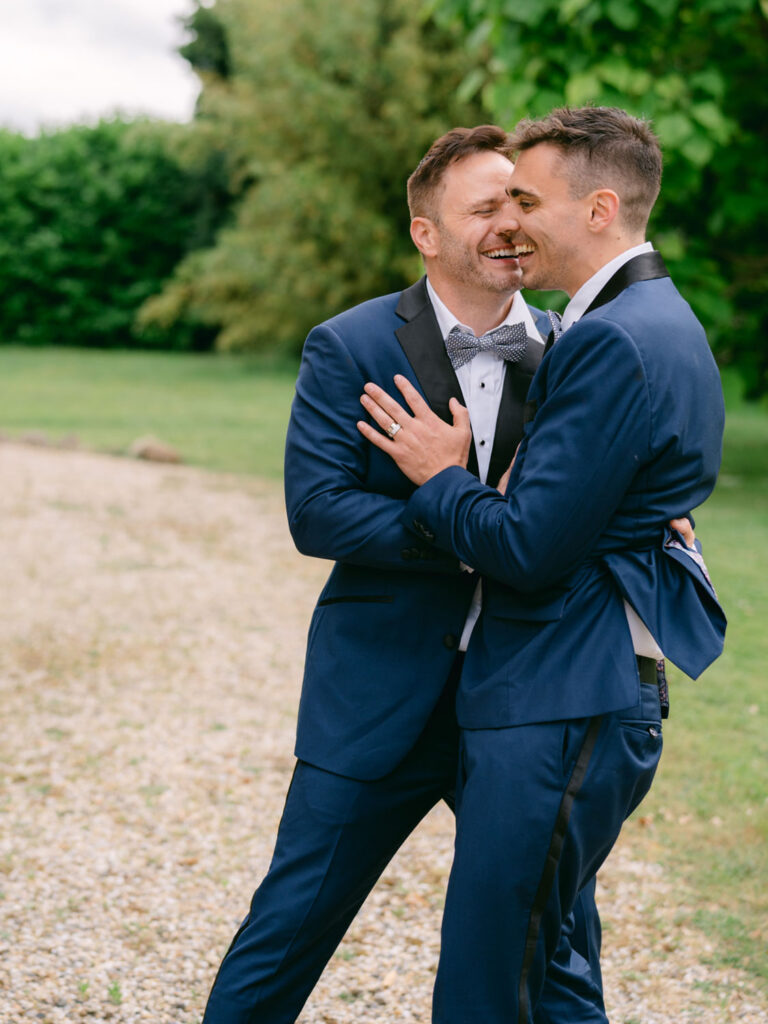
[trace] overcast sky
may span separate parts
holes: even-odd
[[[142,113],[173,120],[189,120],[198,90],[198,80],[174,50],[184,39],[184,31],[175,18],[192,10],[194,0],[0,0],[0,126],[31,134],[43,126],[90,122],[116,111],[130,115]]]

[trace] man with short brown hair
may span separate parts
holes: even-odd
[[[361,420],[357,427],[377,450],[389,454],[418,488],[408,500],[400,521],[437,552],[452,553],[483,574],[484,606],[462,670],[457,702],[461,741],[456,850],[446,903],[433,1018],[436,1024],[530,1024],[542,1008],[550,966],[569,944],[563,924],[613,846],[623,822],[649,790],[661,751],[663,684],[658,661],[665,655],[694,678],[721,652],[726,623],[697,547],[690,547],[666,524],[704,501],[713,489],[720,461],[724,414],[719,375],[703,329],[672,283],[661,257],[645,239],[645,227],[662,176],[659,144],[646,123],[611,107],[560,111],[516,129],[511,143],[520,151],[507,190],[514,204],[510,239],[527,287],[564,289],[571,297],[560,324],[555,324],[528,396],[525,434],[503,493],[484,485],[462,468],[467,439],[466,418],[456,406],[454,427],[436,419],[404,376],[396,381],[410,412],[387,391],[368,383],[362,403],[383,434]]]
[[[310,625],[296,743],[297,762],[277,837],[273,861],[220,968],[206,1009],[205,1024],[286,1024],[293,1022],[353,917],[400,844],[439,800],[453,803],[458,743],[454,701],[464,650],[480,609],[476,583],[454,556],[440,553],[411,535],[399,521],[413,488],[384,455],[369,448],[355,428],[362,384],[372,376],[408,375],[439,415],[451,421],[450,403],[460,398],[469,406],[475,435],[470,463],[481,478],[496,484],[508,466],[522,433],[525,396],[542,354],[546,317],[528,308],[519,294],[520,270],[510,248],[511,204],[505,190],[512,166],[506,155],[508,135],[494,126],[454,130],[436,142],[410,179],[413,240],[425,260],[426,277],[401,293],[373,299],[316,327],[307,338],[287,437],[285,479],[289,523],[296,545],[303,553],[336,561]],[[563,963],[551,972],[552,1003],[565,1008],[559,1024],[572,1024],[584,1006],[601,1002],[599,982],[588,969],[599,941],[590,888],[583,897],[588,910],[578,918],[580,963]]]
[[[496,152],[509,158],[511,136],[496,125],[483,125],[472,128],[459,127],[452,129],[435,141],[409,177],[407,183],[407,200],[411,218],[424,217],[437,221],[440,216],[439,203],[445,173],[450,166],[468,156],[483,152]]]

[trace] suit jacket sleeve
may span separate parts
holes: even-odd
[[[630,337],[619,325],[587,319],[574,327],[550,352],[532,385],[531,398],[545,388],[545,397],[521,445],[505,497],[455,467],[438,474],[415,492],[405,509],[404,522],[478,570],[521,591],[540,590],[565,579],[591,551],[640,470],[652,458],[650,405],[646,376],[639,352]]]
[[[412,571],[434,571],[459,574],[457,558],[418,542],[402,523],[402,515],[412,486],[384,454],[371,447],[358,431],[355,423],[365,415],[359,399],[370,373],[364,373],[350,348],[333,328],[326,324],[313,329],[306,341],[287,433],[285,461],[285,491],[290,531],[297,547],[304,554],[373,567]]]

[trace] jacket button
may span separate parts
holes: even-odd
[[[444,635],[443,642],[444,646],[449,649],[455,649],[458,645],[458,639],[455,635],[451,634]]]
[[[408,548],[401,549],[401,560],[411,560],[413,557],[412,553],[412,549]]]
[[[414,529],[422,536],[429,541],[433,541],[435,537],[434,533],[420,521],[414,519],[413,524]]]

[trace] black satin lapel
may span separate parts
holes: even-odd
[[[426,275],[418,281],[402,291],[396,309],[396,314],[406,321],[414,319],[420,314],[426,305],[430,306],[426,284]]]
[[[435,413],[446,422],[453,422],[449,407],[449,399],[454,396],[465,405],[465,401],[458,380],[446,351],[444,341],[426,290],[426,283],[423,277],[417,284],[403,292],[397,308],[398,315],[409,318],[407,322],[395,330],[395,334],[412,367],[428,403]],[[477,460],[473,444],[470,453],[468,469],[477,475]]]
[[[529,378],[533,377],[543,357],[544,351],[544,338],[533,337],[528,335],[526,351],[523,357],[514,367],[522,374],[527,374]]]
[[[395,333],[412,367],[427,400],[434,411],[445,421],[451,422],[452,418],[448,406],[451,397],[457,397],[463,404],[463,396],[449,357],[431,305],[426,303],[417,316],[397,329]]]
[[[496,423],[494,441],[489,468],[487,482],[494,487],[508,467],[523,435],[524,415],[525,404],[531,381],[543,355],[544,347],[540,341],[529,337],[525,356],[519,363],[507,365],[503,386],[502,396]]]
[[[640,254],[625,263],[611,278],[601,290],[586,310],[585,315],[612,300],[630,285],[642,281],[652,280],[670,276],[662,257],[657,251]]]

